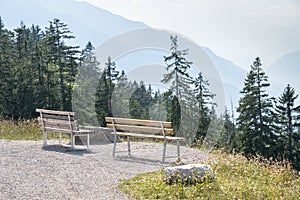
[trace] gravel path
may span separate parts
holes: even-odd
[[[160,163],[162,152],[162,144],[146,143],[132,143],[132,157],[127,157],[127,143],[119,143],[117,146],[116,158],[112,159],[112,144],[91,145],[90,150],[82,150],[71,151],[68,146],[60,147],[57,145],[58,141],[50,141],[46,148],[42,148],[42,141],[12,141],[0,140],[0,199],[25,199],[99,199],[129,199],[126,195],[121,192],[117,187],[121,180],[129,178],[141,173],[159,170],[165,166]],[[181,147],[182,162],[186,163],[205,162],[207,155],[200,151],[193,149]],[[167,145],[167,156],[176,155],[176,146],[171,145]],[[170,165],[176,158],[166,158],[167,164],[165,165]]]

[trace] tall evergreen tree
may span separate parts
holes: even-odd
[[[297,144],[299,140],[297,133],[300,126],[300,105],[296,106],[295,102],[298,97],[299,96],[295,94],[295,90],[288,84],[283,93],[278,99],[278,103],[276,106],[276,110],[278,114],[279,118],[280,130],[280,137],[281,145],[283,152],[281,152],[283,158],[289,160],[293,164],[300,156],[297,151],[299,150]]]
[[[99,68],[100,63],[97,61],[96,57],[93,52],[94,48],[90,41],[82,51],[81,54],[79,71],[76,77],[76,80],[73,91],[72,105],[73,111],[75,111],[78,119],[80,119],[80,124],[98,126],[97,114],[96,116],[97,109],[95,105],[97,102],[97,86],[99,81],[100,73],[100,66]]]
[[[170,36],[171,42],[171,49],[170,47],[171,54],[168,56],[164,56],[164,60],[167,65],[166,69],[167,69],[168,73],[164,75],[162,82],[167,83],[171,82],[172,86],[171,87],[171,91],[173,91],[178,99],[181,99],[183,95],[188,87],[189,84],[191,84],[191,79],[187,71],[191,66],[192,62],[188,61],[185,57],[188,53],[188,49],[184,50],[178,50],[178,43],[177,36]]]
[[[256,58],[245,80],[244,87],[241,92],[242,96],[239,102],[239,106],[236,110],[240,113],[237,122],[238,130],[240,135],[239,142],[240,146],[239,147],[242,152],[247,155],[254,155],[259,154],[263,156],[269,157],[273,156],[275,145],[276,137],[274,133],[273,119],[271,118],[274,116],[273,109],[272,101],[271,100],[266,92],[266,88],[270,85],[268,82],[268,78],[265,73],[261,67],[261,62],[259,58]]]
[[[210,106],[214,105],[212,101],[212,100],[215,95],[210,92],[209,89],[209,84],[208,80],[205,80],[201,72],[200,72],[193,82],[194,82],[194,95],[196,99],[196,103],[199,117],[198,129],[195,137],[195,141],[202,140],[206,135],[209,127],[210,121],[210,111],[209,106]]]
[[[15,102],[14,93],[13,93],[15,81],[14,80],[14,71],[13,66],[15,65],[15,61],[14,57],[15,53],[14,48],[14,33],[6,29],[2,20],[0,16],[0,116],[7,118],[14,118],[14,108]]]
[[[35,102],[34,95],[34,90],[33,86],[35,70],[33,66],[31,56],[30,54],[32,50],[30,42],[30,30],[22,21],[20,25],[16,30],[15,28],[16,36],[15,46],[16,50],[16,62],[14,66],[15,76],[14,76],[16,84],[15,87],[15,96],[16,100],[15,107],[15,113],[21,118],[31,118],[33,113],[35,113],[35,109],[34,102]]]
[[[48,42],[51,58],[52,63],[58,67],[59,80],[61,107],[60,109],[67,110],[71,110],[71,99],[67,99],[72,95],[68,95],[68,86],[72,87],[71,84],[74,79],[74,75],[76,72],[76,68],[77,68],[75,60],[77,60],[76,54],[78,53],[78,46],[70,46],[66,44],[66,40],[76,38],[71,33],[71,32],[66,24],[57,19],[52,20],[54,21],[50,21],[49,27],[46,27],[46,35]]]
[[[192,82],[191,78],[188,74],[188,70],[193,63],[189,61],[184,57],[188,54],[188,49],[184,50],[178,50],[178,43],[177,36],[170,36],[171,42],[171,46],[170,48],[171,54],[167,56],[164,56],[164,60],[167,65],[166,69],[167,69],[168,73],[164,74],[162,81],[164,83],[171,83],[170,94],[172,94],[171,109],[169,109],[171,120],[175,133],[180,135],[182,133],[178,133],[181,121],[181,114],[182,116],[181,110],[185,110],[186,107],[188,107],[187,103],[191,95],[191,90],[190,86]]]
[[[115,81],[119,80],[118,79],[119,73],[120,72],[116,70],[116,63],[113,61],[112,61],[110,56],[109,55],[107,62],[106,64],[105,62],[105,72],[107,84],[108,90],[108,112],[109,116],[112,116],[112,104],[111,106],[112,93],[114,89]]]

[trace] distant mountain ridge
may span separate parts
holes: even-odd
[[[283,56],[275,61],[269,66],[266,69],[267,74],[269,75],[270,79],[285,87],[289,84],[294,88],[295,88],[297,93],[300,93],[300,80],[299,76],[300,72],[300,51],[295,51],[297,52],[290,53]],[[281,93],[283,92],[282,90]]]
[[[95,47],[107,39],[122,32],[128,31],[135,29],[148,27],[147,25],[141,22],[131,21],[100,8],[91,5],[87,3],[73,0],[25,0],[27,1],[19,0],[9,0],[1,3],[0,10],[0,15],[6,27],[12,29],[18,27],[21,21],[23,21],[25,25],[30,26],[33,24],[38,25],[44,28],[50,24],[48,22],[56,18],[67,24],[70,29],[76,37],[74,41],[75,44],[79,44],[81,48],[84,48],[88,41],[92,41]]]
[[[22,20],[26,26],[30,26],[33,24],[41,26],[43,28],[48,26],[50,21],[57,18],[66,23],[76,38],[73,43],[83,48],[90,40],[95,47],[107,40],[121,33],[129,31],[148,27],[145,23],[128,20],[121,16],[117,15],[105,10],[91,5],[87,3],[74,0],[12,0],[1,2],[0,11],[0,15],[4,23],[6,28],[11,29],[17,28]],[[282,93],[284,86],[289,82],[300,93],[300,82],[298,76],[300,69],[300,51],[284,56],[276,61],[266,69],[267,74],[271,80],[271,84],[270,95],[278,95]],[[232,99],[235,108],[238,104],[240,96],[240,90],[242,89],[247,72],[242,68],[230,61],[217,55],[207,47],[203,47],[208,56],[210,57],[219,73],[224,85],[226,96],[226,103],[229,108]]]

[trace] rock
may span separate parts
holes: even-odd
[[[180,180],[191,182],[197,182],[202,180],[205,178],[213,178],[213,173],[212,169],[210,165],[196,164],[186,164],[188,165],[184,165],[172,167],[167,167],[163,170],[165,170],[165,180],[166,182],[171,183],[175,181]]]
[[[91,145],[102,144],[110,143],[114,141],[114,135],[111,134],[112,129],[109,129],[101,127],[87,126],[82,126],[82,125],[78,127],[81,129],[95,130],[95,134],[90,134],[90,143]],[[75,141],[76,145],[81,145],[81,144],[85,145],[86,143],[86,136],[77,136],[76,138],[75,136]],[[120,142],[121,141],[118,137],[116,142]]]

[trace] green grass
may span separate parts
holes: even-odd
[[[214,173],[214,179],[205,181],[194,185],[187,185],[179,182],[172,185],[170,185],[164,182],[164,175],[163,171],[159,171],[140,175],[128,180],[123,180],[119,187],[119,188],[130,196],[137,199],[271,199],[269,200],[278,199],[300,199],[300,174],[283,165],[282,163],[275,163],[271,164],[267,161],[262,162],[258,159],[250,161],[240,155],[229,155],[218,152],[213,152],[211,161],[207,162],[212,166]]]
[[[0,139],[11,140],[42,140],[42,132],[37,122],[28,120],[28,121],[22,120],[24,121],[20,121],[4,120],[0,119]],[[49,133],[51,134],[46,134],[48,135],[48,139],[54,139],[58,138],[58,134],[53,133],[55,134]]]

